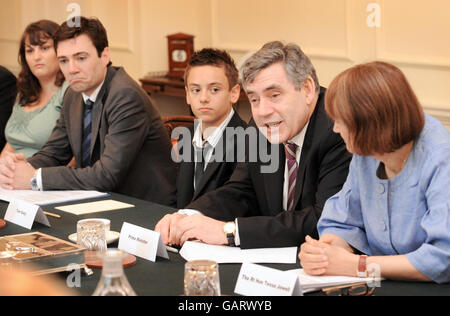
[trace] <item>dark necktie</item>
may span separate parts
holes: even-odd
[[[285,149],[288,168],[288,197],[287,210],[290,211],[294,210],[295,189],[298,170],[298,166],[296,158],[296,152],[298,148],[297,144],[287,143],[285,145]]]
[[[200,182],[204,174],[205,164],[205,157],[206,151],[210,143],[206,142],[205,141],[203,149],[201,148],[195,147],[196,162],[195,171],[195,191],[197,191],[199,187]]]
[[[82,149],[82,168],[86,168],[86,167],[90,166],[90,153],[92,133],[92,109],[94,104],[95,103],[88,99],[86,102],[84,112],[83,136]]]

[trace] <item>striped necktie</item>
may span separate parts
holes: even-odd
[[[82,152],[82,168],[86,168],[86,167],[90,166],[90,150],[91,146],[92,128],[92,109],[94,104],[95,103],[88,99],[85,104],[84,115],[83,133]]]
[[[296,181],[298,170],[298,166],[296,158],[296,152],[298,148],[297,144],[288,143],[284,144],[288,168],[288,196],[287,211],[294,211],[294,205],[295,193]]]

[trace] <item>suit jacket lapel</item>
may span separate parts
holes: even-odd
[[[283,187],[284,183],[285,163],[286,158],[283,145],[272,145],[268,142],[272,153],[275,146],[278,146],[278,154],[279,164],[278,171],[273,173],[266,173],[262,174],[263,178],[266,196],[266,200],[268,205],[268,210],[272,210],[277,213],[283,209]],[[261,164],[258,164],[257,168],[261,168]]]
[[[317,122],[319,117],[322,115],[324,91],[322,87],[316,106],[315,110],[309,122],[308,128],[306,132],[301,154],[299,168],[296,181],[296,188],[294,202],[294,206],[298,207],[297,206],[302,194],[304,185],[307,166],[307,162],[310,161],[309,154],[311,148],[313,143],[313,135],[317,134],[316,129],[318,128],[322,128],[322,126],[318,126]]]
[[[93,153],[99,131],[102,113],[103,112],[104,104],[108,95],[108,88],[112,79],[117,71],[112,67],[108,67],[107,73],[102,87],[98,95],[95,103],[93,107],[92,116],[92,130],[91,151],[90,149],[91,158]]]
[[[298,206],[297,205],[302,194],[301,194],[303,190],[303,185],[305,177],[306,169],[307,165],[306,162],[309,150],[309,146],[307,146],[306,142],[306,138],[305,141],[302,151],[296,180],[295,192],[294,201],[294,206]]]

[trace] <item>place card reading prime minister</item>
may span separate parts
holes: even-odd
[[[161,237],[160,233],[134,225],[128,223],[124,223],[121,230],[118,248],[131,254],[153,262],[155,262],[157,256],[167,259],[169,259],[167,251]]]

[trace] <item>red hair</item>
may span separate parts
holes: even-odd
[[[403,73],[396,67],[390,64],[382,62],[374,62],[356,66],[345,71],[337,76],[330,85],[327,91],[325,99],[325,110],[333,120],[341,120],[348,129],[356,153],[362,155],[384,154],[393,152],[417,138],[423,129],[425,123],[424,112],[415,94]]]

